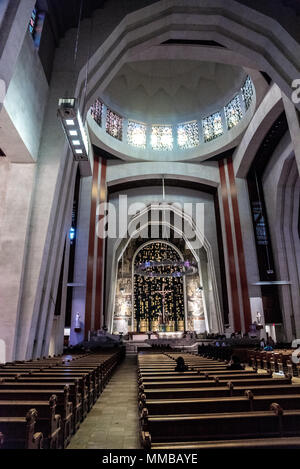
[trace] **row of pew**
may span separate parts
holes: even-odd
[[[229,360],[233,353],[239,357],[241,361],[246,362],[255,369],[262,369],[277,373],[280,372],[290,374],[295,377],[300,377],[300,362],[298,363],[300,356],[300,347],[298,351],[290,349],[285,349],[270,351],[250,349],[238,349],[226,346],[225,347],[212,345],[206,345],[203,344],[198,346],[198,354],[208,358],[219,360]],[[293,361],[293,353],[298,355],[298,359]]]
[[[293,360],[293,350],[273,351],[274,352],[260,351],[254,351],[248,350],[248,361],[249,365],[255,368],[260,369],[269,370],[273,372],[278,372],[287,373],[295,377],[300,377],[300,363],[297,363],[298,360]],[[299,357],[300,359],[300,348],[299,351]]]
[[[110,378],[114,370],[124,356],[124,349],[109,351],[49,357],[35,360],[13,362],[0,365],[0,449],[64,449],[69,443],[73,434],[77,431],[81,423],[87,415],[100,395]]]
[[[139,393],[138,402],[140,418],[141,441],[144,449],[152,449],[225,448],[270,448],[274,447],[287,448],[300,448],[300,385],[294,384],[290,375],[276,378],[270,373],[258,371],[249,367],[245,370],[227,370],[227,363],[205,357],[182,353],[168,353],[161,354],[138,354],[138,377]],[[189,368],[184,372],[175,372],[176,360],[180,354]]]

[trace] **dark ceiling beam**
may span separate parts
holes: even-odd
[[[55,8],[52,1],[50,0],[38,0],[37,3],[37,7],[39,11],[41,11],[46,12],[47,16],[54,39],[56,47],[58,47],[60,38],[62,25],[61,25],[59,29],[59,23],[57,18],[58,12]]]
[[[148,179],[139,179],[108,185],[107,189],[109,194],[118,193],[132,189],[144,187],[162,187],[162,178],[150,178]],[[165,187],[178,187],[195,190],[207,193],[214,195],[218,189],[216,187],[205,184],[199,182],[181,179],[174,179],[171,177],[169,178],[165,178],[164,181]]]
[[[81,0],[38,0],[37,3],[39,9],[47,12],[51,22],[51,26],[55,35],[57,42],[62,38],[69,29],[78,27],[80,9],[81,5]],[[94,10],[103,8],[107,0],[83,0],[82,9],[82,19],[91,17]]]

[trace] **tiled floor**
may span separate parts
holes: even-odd
[[[137,361],[136,356],[128,356],[116,371],[100,397],[70,442],[68,449],[136,449],[140,448],[139,437],[139,427],[137,403]]]

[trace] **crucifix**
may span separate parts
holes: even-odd
[[[160,294],[162,297],[162,320],[161,324],[165,324],[165,304],[166,294],[174,292],[171,290],[165,290],[165,285],[163,282],[162,290],[160,291],[155,291],[154,294]]]

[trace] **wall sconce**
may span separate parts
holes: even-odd
[[[58,109],[57,114],[60,119],[75,161],[88,161],[88,141],[79,110],[77,108],[76,102],[76,98],[60,98],[58,104]]]

